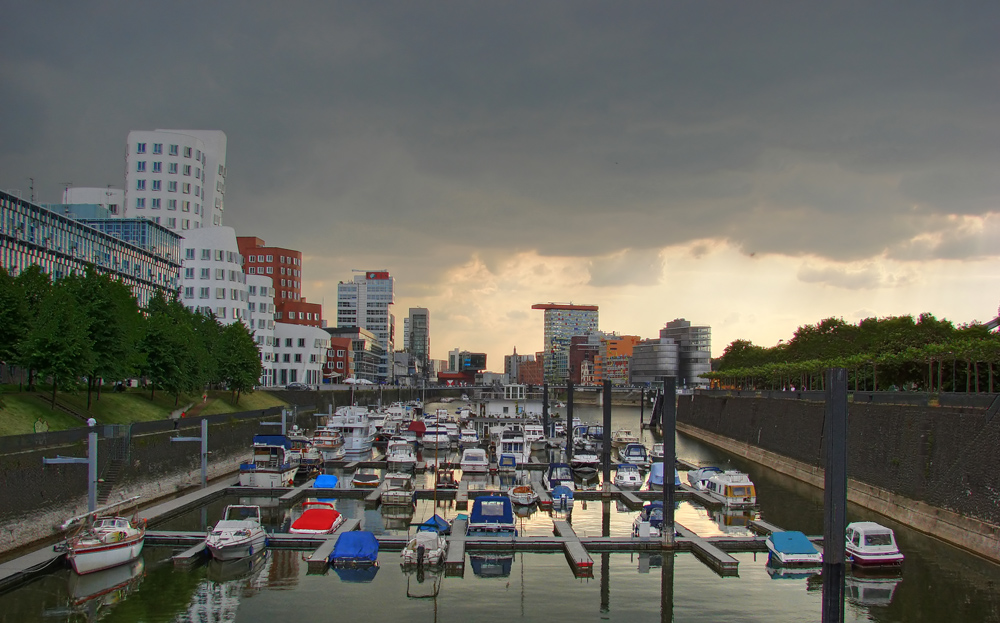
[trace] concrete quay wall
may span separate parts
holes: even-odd
[[[44,465],[42,459],[60,456],[85,458],[88,454],[86,442],[78,441],[28,449],[0,455],[0,527],[0,554],[34,542],[55,538],[60,534],[56,527],[68,518],[87,512],[88,470],[86,464]],[[200,418],[190,418],[176,432],[168,422],[166,430],[131,434],[119,477],[115,479],[108,503],[139,495],[141,503],[145,504],[200,485],[201,471],[200,442],[170,442],[171,436],[200,437]],[[209,480],[237,471],[240,463],[250,459],[252,438],[256,434],[277,434],[281,429],[276,426],[261,426],[261,420],[277,421],[271,412],[209,417],[208,440],[208,476]],[[109,467],[117,440],[101,437],[98,441],[98,477],[110,476]],[[300,426],[312,428],[312,411],[300,410],[296,421]]]
[[[1000,421],[1000,417],[989,419],[984,409],[865,404],[850,404],[848,420],[848,500],[1000,563]],[[798,400],[696,396],[679,398],[677,430],[818,487],[823,488],[823,427],[825,404]]]

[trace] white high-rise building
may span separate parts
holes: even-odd
[[[221,226],[223,221],[226,169],[226,134],[217,130],[158,130],[151,131],[133,131],[128,134],[123,217],[144,217],[177,232],[206,227]]]
[[[181,285],[181,301],[186,307],[199,311],[211,310],[222,324],[228,324],[236,320],[244,320],[247,325],[248,297],[246,277],[244,273],[234,230],[229,227],[213,227],[187,231],[181,240],[182,256]]]
[[[339,282],[338,289],[337,328],[359,327],[371,331],[375,336],[383,350],[383,354],[376,375],[381,381],[392,382],[393,354],[395,350],[394,317],[389,308],[394,304],[394,280],[386,270],[362,271],[350,282]]]
[[[262,275],[251,274],[246,276],[248,296],[248,308],[247,323],[253,332],[255,341],[261,352],[262,372],[260,383],[264,386],[276,385],[274,367],[275,359],[274,352],[275,340],[274,336],[275,330],[275,306],[273,302],[274,291],[272,278]]]

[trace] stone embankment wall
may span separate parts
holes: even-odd
[[[849,500],[996,560],[1000,557],[1000,416],[989,417],[986,409],[965,407],[927,407],[853,403],[849,405],[848,428],[848,454]],[[678,402],[679,429],[822,488],[825,457],[823,445],[824,403],[799,400],[697,396],[681,396]]]
[[[42,459],[60,456],[87,458],[88,452],[86,438],[89,429],[75,430],[77,441],[66,441],[69,431],[51,437],[51,443],[45,443],[45,435],[29,435],[3,438],[5,451],[0,457],[0,551],[5,552],[30,543],[59,535],[56,527],[68,518],[87,511],[88,469],[86,464],[44,465]],[[120,475],[115,480],[108,503],[139,495],[143,504],[200,485],[201,471],[200,442],[170,442],[171,436],[201,437],[201,418],[178,420],[179,427],[176,431],[171,420],[132,425]],[[250,448],[254,434],[279,434],[280,426],[261,426],[261,420],[278,421],[276,409],[241,414],[208,416],[208,479],[230,474],[251,457]],[[100,477],[109,476],[111,459],[121,441],[107,437],[108,429],[98,425],[98,472]],[[299,409],[296,421],[301,427],[313,428],[313,409]]]

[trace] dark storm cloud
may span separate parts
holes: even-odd
[[[537,249],[541,254],[614,257],[696,239],[726,238],[745,251],[855,259],[878,255],[919,235],[928,222],[915,215],[983,214],[997,209],[1000,126],[995,121],[1000,85],[996,3],[753,4],[557,2],[522,5],[491,3],[111,3],[26,3],[8,8],[0,78],[17,96],[1,106],[0,187],[19,186],[31,174],[52,194],[68,179],[84,186],[120,182],[125,135],[132,129],[199,127],[225,130],[230,147],[226,224],[318,257],[402,263],[401,271],[437,270],[478,250],[488,263],[513,251]],[[593,285],[613,282],[616,263],[606,259],[594,263]]]

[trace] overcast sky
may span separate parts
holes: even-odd
[[[123,186],[126,135],[131,130],[163,128],[220,129],[229,137],[225,226],[304,253],[303,293],[335,324],[336,282],[353,279],[351,269],[388,269],[396,279],[397,336],[411,305],[431,309],[432,356],[443,359],[451,348],[488,352],[490,369],[502,370],[502,355],[542,349],[542,312],[529,309],[534,302],[599,304],[601,330],[652,338],[674,317],[712,326],[714,356],[737,338],[768,347],[825,317],[860,318],[928,312],[961,323],[993,319],[1000,301],[1000,2],[419,2],[400,2],[6,2],[0,27],[0,188],[26,190],[32,176],[39,202],[59,202],[63,186]]]

